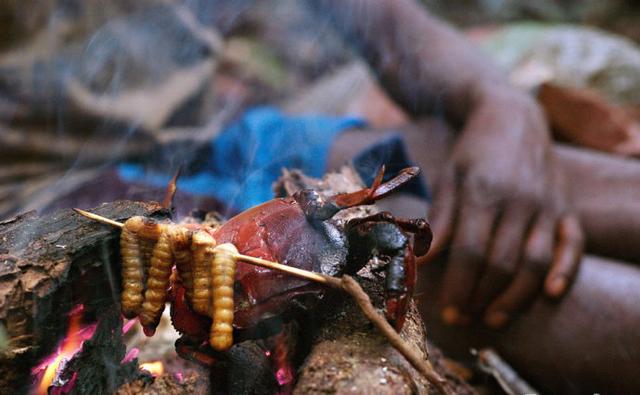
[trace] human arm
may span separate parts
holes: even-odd
[[[495,327],[501,326],[534,298],[543,284],[547,296],[558,297],[565,292],[577,271],[582,244],[581,228],[567,203],[564,181],[551,152],[551,138],[542,112],[532,98],[511,88],[501,72],[454,30],[432,17],[418,4],[409,0],[387,1],[361,0],[326,0],[313,2],[315,8],[328,17],[370,64],[382,84],[395,100],[413,115],[442,114],[460,131],[446,167],[437,185],[432,220],[435,238],[431,257],[452,242],[442,296],[444,304],[443,318],[450,323],[465,323],[474,315],[483,315],[486,323]]]

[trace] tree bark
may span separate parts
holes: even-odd
[[[66,331],[69,320],[67,314],[75,305],[84,304],[85,317],[90,318],[99,316],[118,303],[119,287],[119,230],[81,217],[69,208],[41,217],[32,211],[0,222],[0,323],[4,328],[8,340],[0,356],[0,388],[25,389],[31,370],[41,357],[50,354]],[[118,221],[136,215],[167,217],[169,213],[155,203],[138,203],[127,201],[118,201],[101,205],[91,211]]]

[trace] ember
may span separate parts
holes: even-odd
[[[82,321],[83,305],[77,305],[69,314],[70,318],[68,330],[66,336],[61,342],[56,351],[46,358],[32,370],[32,374],[36,383],[33,387],[31,393],[34,394],[47,394],[50,386],[53,384],[57,387],[68,387],[73,381],[73,377],[68,380],[58,380],[60,371],[59,367],[64,367],[68,361],[72,359],[81,348],[84,341],[90,339],[93,335],[96,329],[96,324],[92,324],[82,327]]]
[[[295,342],[295,338],[292,329],[288,329],[275,336],[274,343],[275,343],[274,352],[267,355],[271,357],[274,365],[276,381],[280,387],[281,393],[286,393],[291,391],[291,387],[294,380],[294,371],[291,360],[291,352]]]
[[[162,361],[155,361],[153,362],[148,362],[140,364],[140,369],[148,371],[149,373],[155,377],[157,377],[163,374],[165,369],[164,370],[164,365]]]

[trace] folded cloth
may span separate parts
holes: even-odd
[[[178,188],[195,195],[211,196],[238,210],[244,210],[273,198],[272,185],[281,174],[282,168],[296,168],[313,177],[321,177],[326,170],[327,160],[331,145],[339,133],[352,128],[364,127],[367,123],[360,118],[323,116],[317,115],[289,116],[272,107],[260,107],[248,111],[237,121],[229,126],[210,143],[209,155],[195,173],[179,177]],[[359,174],[367,180],[373,168],[393,157],[394,167],[410,165],[402,138],[389,141],[388,147],[397,152],[390,155],[379,143],[372,146],[373,151],[370,155],[361,154]],[[127,182],[140,182],[158,186],[167,185],[172,175],[148,171],[141,164],[127,163],[119,166],[120,177]],[[408,191],[427,197],[426,187],[421,183]]]

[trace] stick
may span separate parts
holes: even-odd
[[[503,360],[497,352],[491,348],[484,348],[480,350],[472,350],[471,353],[477,356],[477,362],[480,369],[494,377],[502,389],[509,395],[528,394],[536,394],[541,393],[534,389],[523,379],[517,373],[507,362]]]
[[[382,333],[393,347],[405,357],[414,368],[424,375],[426,379],[438,388],[444,394],[451,394],[444,379],[434,371],[430,363],[420,355],[405,342],[395,330],[378,312],[371,302],[369,297],[355,280],[351,276],[345,275],[340,278],[333,277],[302,269],[284,265],[279,263],[237,253],[233,254],[235,258],[244,262],[267,268],[284,272],[300,278],[306,279],[324,284],[333,288],[342,290],[351,295],[364,314]],[[107,224],[121,228],[124,224],[80,209],[74,208],[76,212],[88,218]]]
[[[285,265],[279,263],[241,254],[234,254],[235,258],[241,261],[263,267],[284,272],[297,277],[313,281],[334,287],[335,288],[340,288],[340,282],[337,278],[310,271]]]
[[[362,311],[365,316],[379,329],[393,347],[408,360],[411,365],[422,374],[426,379],[440,390],[444,394],[448,395],[452,393],[446,385],[446,380],[436,373],[428,360],[424,358],[412,348],[378,312],[371,302],[370,298],[356,281],[350,275],[342,275],[339,288],[350,294]]]
[[[110,219],[93,213],[82,210],[77,208],[73,208],[73,210],[81,215],[93,220],[106,224],[120,228],[121,228],[125,225],[123,223],[116,221]]]

